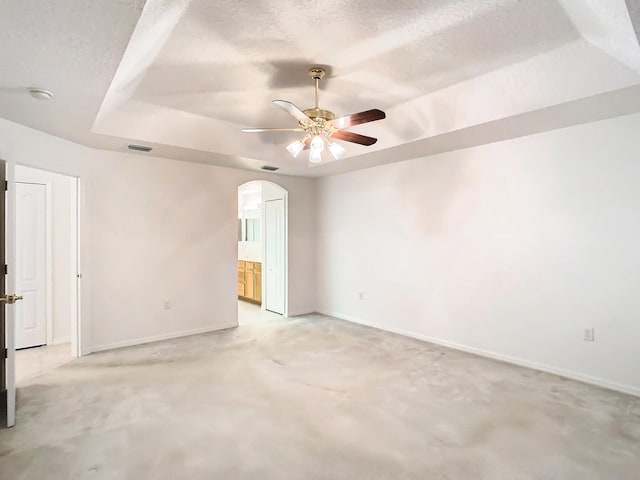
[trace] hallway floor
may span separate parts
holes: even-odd
[[[73,360],[70,343],[36,347],[17,350],[15,354],[16,364],[16,385],[19,387],[31,378],[41,375],[57,368]]]
[[[272,312],[261,309],[261,306],[244,300],[238,300],[238,322],[240,326],[248,325],[276,319],[282,319],[283,316]]]
[[[581,479],[636,480],[640,469],[640,399],[319,315],[262,322],[229,330],[94,354],[71,362],[26,381],[18,391],[17,426],[0,432],[0,475],[3,480],[48,479],[147,479],[374,480],[428,479],[467,480]]]

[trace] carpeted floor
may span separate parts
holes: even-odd
[[[399,479],[584,480],[592,479],[623,480],[640,478],[640,398],[632,397],[321,316],[276,320],[220,332],[90,355],[32,379],[19,390],[17,427],[0,431],[0,479],[42,479],[221,479],[230,480]]]

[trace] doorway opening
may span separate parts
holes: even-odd
[[[258,180],[245,183],[238,187],[237,219],[238,239],[238,325],[246,325],[287,316],[288,305],[287,290],[288,281],[287,272],[288,226],[287,222],[288,204],[288,192],[278,185],[271,182]]]
[[[15,165],[16,214],[15,220],[16,248],[16,290],[24,299],[16,304],[15,313],[16,384],[64,364],[79,356],[79,333],[78,236],[79,205],[78,200],[78,178],[24,166]]]

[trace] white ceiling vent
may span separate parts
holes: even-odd
[[[152,147],[140,145],[130,144],[128,145],[128,149],[137,151],[146,152],[150,152],[152,149]]]

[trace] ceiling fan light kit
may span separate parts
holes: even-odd
[[[304,148],[305,144],[300,140],[296,140],[290,144],[286,147],[289,152],[292,156],[292,157],[296,158]]]
[[[309,162],[310,162],[314,164],[320,163],[322,160],[321,152],[317,151],[311,151],[309,155]]]
[[[336,119],[333,112],[319,108],[318,102],[319,94],[319,82],[325,75],[325,70],[319,67],[311,67],[308,72],[309,76],[315,81],[315,108],[301,110],[290,102],[276,99],[272,102],[282,108],[298,121],[299,126],[295,128],[246,128],[241,130],[246,133],[279,132],[304,132],[303,137],[287,145],[286,150],[295,158],[305,149],[309,149],[309,163],[321,163],[323,153],[326,144],[331,155],[337,160],[343,157],[346,152],[345,148],[334,141],[336,139],[368,146],[375,144],[378,139],[346,131],[344,129],[360,124],[383,119],[387,116],[379,109],[373,109],[342,117]]]
[[[331,153],[335,159],[341,159],[347,151],[340,144],[333,142],[329,142],[328,145]]]

